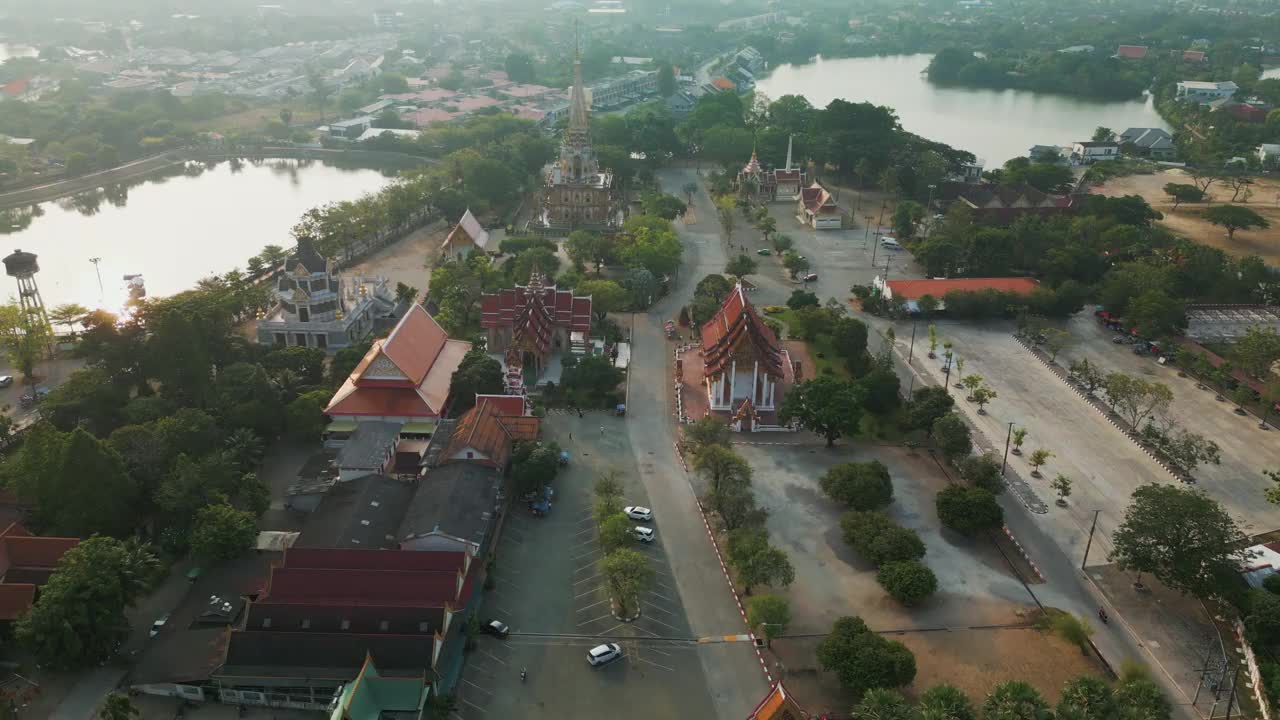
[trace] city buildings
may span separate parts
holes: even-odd
[[[1181,81],[1176,84],[1175,99],[1191,101],[1207,105],[1213,101],[1231,98],[1239,88],[1233,81],[1210,82],[1202,81]]]

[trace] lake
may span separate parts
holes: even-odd
[[[127,296],[122,275],[143,274],[149,296],[164,296],[192,288],[201,278],[246,266],[246,260],[270,244],[292,247],[291,228],[306,210],[330,202],[355,199],[392,181],[378,170],[341,168],[309,160],[267,160],[250,162],[189,163],[137,184],[115,185],[38,205],[43,214],[32,219],[29,227],[5,234],[12,226],[0,230],[3,253],[19,248],[38,254],[41,268],[36,280],[47,308],[72,301],[92,308],[118,309]],[[0,299],[14,296],[11,278],[0,277]],[[100,290],[91,257],[99,257],[103,294]]]
[[[1089,138],[1098,125],[1120,132],[1129,127],[1169,127],[1154,109],[1151,97],[1130,101],[1093,101],[1027,91],[947,88],[930,85],[923,73],[932,56],[927,54],[822,60],[803,65],[781,65],[757,84],[757,89],[773,100],[787,94],[802,94],[816,107],[824,107],[836,97],[853,102],[867,102],[894,108],[905,130],[974,153],[991,170],[1013,157],[1025,155],[1032,145],[1065,145]]]

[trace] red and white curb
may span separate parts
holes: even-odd
[[[1048,368],[1074,392],[1109,423],[1123,434],[1138,448],[1160,467],[1176,480],[1183,482],[1194,482],[1194,479],[1189,480],[1172,468],[1149,449],[1135,436],[1135,432],[1125,428],[1095,403],[1095,399],[1091,397],[1069,380],[1067,373],[1060,367],[1047,361],[1036,349],[1019,336],[1013,335],[1015,340],[1032,354],[1038,360]]]
[[[1024,559],[1030,566],[1041,582],[1048,582],[1046,578],[1014,535],[1006,525],[1001,527],[1007,537],[1012,541],[1018,551]]]

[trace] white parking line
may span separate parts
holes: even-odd
[[[576,612],[583,612],[589,609],[605,603],[610,601],[607,599],[601,600],[596,602],[577,610]]]
[[[576,537],[584,533],[594,530],[594,526],[589,526],[579,531],[573,536]]]
[[[651,602],[645,602],[644,607],[648,610],[655,610],[669,616],[675,616],[674,612]]]
[[[640,655],[635,656],[639,661],[647,663],[661,669],[671,672],[676,672],[673,668],[668,667],[652,661]]]
[[[573,562],[595,555],[599,552],[599,548],[593,547],[592,549],[586,552],[576,556],[572,558]]]
[[[493,695],[494,693],[476,684],[465,678],[463,678],[463,682],[488,695]]]
[[[598,573],[591,576],[577,581],[573,583],[574,587],[582,583],[598,578],[601,575]]]
[[[467,669],[469,670],[473,668],[479,671],[481,676],[492,677],[493,673],[488,667],[481,664],[475,660],[471,660],[467,665]]]
[[[509,618],[512,614],[510,611],[500,606],[496,606],[495,608],[498,614]]]
[[[651,590],[647,593],[660,598],[666,602],[674,604],[674,601],[667,597],[655,591]]]
[[[598,588],[592,587],[592,588],[579,594],[574,596],[574,600],[578,600],[577,599],[587,595],[594,594]]]
[[[645,618],[646,619],[668,628],[678,633],[682,632],[682,630],[678,628],[660,620],[652,616],[646,615]]]
[[[479,706],[472,703],[464,698],[460,698],[463,703],[473,708],[483,714],[485,713],[485,709]]]
[[[490,658],[499,663],[505,666],[507,663],[486,650],[481,649],[481,652],[486,655]]]
[[[604,619],[608,619],[612,618],[612,614],[606,614],[589,620],[577,623],[577,627],[583,627]]]

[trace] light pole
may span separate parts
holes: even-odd
[[[877,221],[877,227],[878,233],[883,224],[883,216],[887,207],[887,199],[886,201],[882,201],[882,205],[879,217]]]
[[[1096,510],[1093,518],[1090,531],[1081,565],[1081,569],[1084,570],[1086,565],[1092,541],[1096,527],[1098,518],[1101,511],[1100,509]]]
[[[1012,432],[1015,422],[1008,422],[1008,429],[1002,463],[1001,474],[1003,478],[1007,465],[1007,459],[1009,452]]]
[[[917,326],[918,322],[918,318],[913,318],[912,331],[909,349],[908,365],[910,365],[913,358],[914,343],[916,335]],[[887,281],[887,270],[886,272],[886,283]]]
[[[925,222],[925,238],[927,239],[932,226],[932,211],[931,206],[933,193],[936,188],[936,184],[932,184],[928,185],[929,191],[928,199],[925,208],[926,213]]]
[[[99,265],[101,258],[99,257],[93,257],[89,259],[91,263],[93,263],[95,267],[95,271],[100,290],[100,305],[104,300],[104,291],[100,273],[100,269]]]
[[[870,223],[872,216],[864,216],[866,229],[864,235],[864,250],[867,240],[869,239]]]

